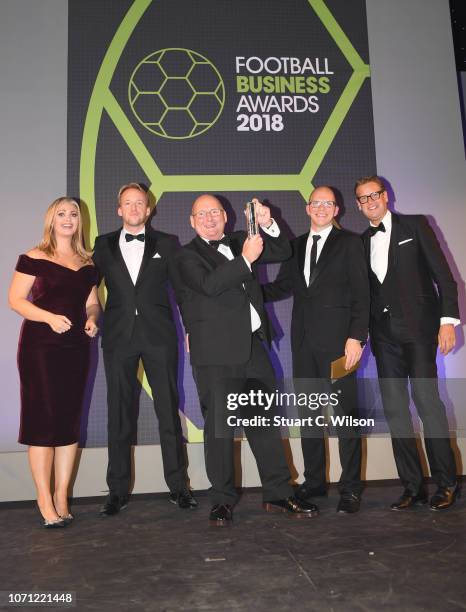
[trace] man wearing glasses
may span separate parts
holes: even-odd
[[[274,371],[264,341],[270,344],[272,331],[264,308],[260,286],[256,277],[257,263],[284,261],[290,254],[290,244],[270,215],[270,210],[256,200],[258,224],[262,230],[260,234],[248,238],[246,232],[239,231],[224,235],[227,216],[221,203],[215,196],[206,194],[196,198],[191,211],[190,222],[197,235],[191,242],[182,248],[178,256],[178,268],[186,291],[180,307],[189,340],[190,358],[205,423],[204,434],[206,471],[211,485],[211,502],[210,522],[213,526],[231,525],[233,508],[237,498],[234,474],[234,426],[227,426],[229,416],[237,414],[228,410],[228,397],[248,391],[252,383],[256,389],[272,393],[277,389]],[[312,504],[298,503],[289,484],[290,474],[285,458],[279,428],[246,426],[245,432],[257,462],[263,489],[264,508],[268,511],[286,512],[296,517],[317,515],[317,508]],[[251,413],[251,405],[241,408],[241,418]],[[259,416],[266,416],[266,412],[259,407],[256,411]]]
[[[292,294],[294,298],[291,327],[291,341],[295,390],[301,392],[330,391],[330,370],[332,361],[346,355],[345,369],[351,369],[361,357],[363,343],[367,341],[369,312],[369,287],[363,247],[359,237],[335,226],[333,222],[338,212],[334,191],[328,187],[322,186],[313,190],[305,210],[311,221],[310,231],[292,241],[293,257],[282,265],[276,280],[264,286],[265,300],[272,301],[282,299]],[[342,470],[339,486],[341,496],[337,508],[339,513],[354,513],[360,509],[361,481],[361,443],[359,432],[351,427],[345,428],[338,429],[340,459]],[[305,428],[301,427],[301,440],[304,463],[304,482],[296,492],[299,499],[308,501],[313,497],[326,495],[326,453],[322,427]],[[338,380],[339,402],[334,409],[337,414],[357,417],[356,372]]]
[[[378,176],[363,177],[355,183],[355,193],[359,209],[371,223],[363,236],[369,270],[371,293],[370,339],[377,366],[384,410],[391,433],[393,450],[398,472],[404,491],[400,498],[390,506],[394,510],[405,510],[428,502],[421,464],[414,435],[409,408],[408,377],[410,382],[412,398],[423,424],[426,451],[432,476],[438,488],[430,501],[431,510],[441,510],[451,507],[459,493],[454,456],[449,442],[449,429],[444,406],[438,393],[436,360],[437,348],[446,356],[455,346],[455,326],[459,324],[459,316],[456,284],[442,250],[426,218],[421,215],[398,215],[388,211],[388,198],[384,183]]]

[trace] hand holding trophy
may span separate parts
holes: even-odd
[[[245,213],[247,221],[247,229],[249,238],[259,233],[259,226],[264,227],[268,227],[271,225],[272,221],[269,208],[260,203],[260,201],[256,198],[253,199],[245,204]]]
[[[260,236],[258,219],[261,206],[260,202],[255,198],[245,204],[245,213],[247,225],[247,232],[248,236],[243,245],[243,256],[247,259],[250,264],[257,260],[263,249],[263,244],[262,237]]]

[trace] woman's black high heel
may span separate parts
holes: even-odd
[[[57,518],[58,519],[50,520],[46,519],[43,517],[39,507],[37,505],[37,508],[41,517],[42,521],[42,526],[47,529],[65,528],[66,524],[65,520],[61,517]]]
[[[72,523],[74,519],[74,516],[70,513],[66,514],[68,515],[59,515],[60,519],[66,524],[64,525],[68,525]]]

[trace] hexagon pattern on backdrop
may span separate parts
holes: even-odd
[[[184,139],[194,137],[208,130],[217,120],[222,112],[225,100],[225,89],[221,75],[212,63],[202,55],[191,50],[179,48],[170,48],[156,51],[143,59],[136,67],[132,74],[129,82],[128,93],[131,108],[136,118],[145,128],[161,137],[173,139]]]

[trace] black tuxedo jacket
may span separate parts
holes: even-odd
[[[293,240],[292,245],[293,255],[291,259],[283,263],[276,280],[263,286],[265,301],[273,301],[285,298],[292,294],[294,298],[291,327],[291,346],[294,353],[304,341],[310,343],[314,348],[334,354],[336,358],[343,355],[346,340],[351,337],[365,343],[368,333],[369,309],[369,286],[366,261],[360,237],[345,230],[333,227],[326,240],[307,287],[304,274],[305,251],[309,232]]]
[[[235,258],[230,261],[198,236],[182,248],[177,256],[178,271],[183,285],[183,297],[180,307],[184,323],[189,339],[191,364],[196,366],[209,365],[230,365],[246,363],[250,356],[251,346],[251,323],[250,304],[253,304],[261,319],[261,329],[270,344],[273,331],[264,308],[261,289],[255,273],[258,263],[269,263],[282,261],[291,255],[289,240],[281,233],[279,237],[274,238],[264,233],[264,249],[258,261],[253,263],[251,272],[241,254],[243,243],[248,235],[243,231],[230,233],[230,247]]]
[[[390,278],[390,283],[384,292],[389,304],[391,300],[399,306],[398,316],[401,316],[414,340],[420,342],[436,342],[440,323],[440,316],[459,318],[457,286],[437,239],[424,215],[399,215],[392,213],[392,228],[389,248],[387,278]],[[370,267],[370,229],[362,234],[370,274],[371,286],[371,335],[386,305],[381,297],[381,286]]]
[[[176,242],[172,236],[146,227],[145,245],[143,257],[136,284],[133,283],[119,247],[120,230],[98,237],[95,243],[93,260],[100,274],[104,278],[107,291],[106,307],[103,318],[102,345],[104,349],[111,350],[128,342],[131,337],[137,311],[149,341],[154,344],[177,344],[177,336],[167,289],[167,283],[169,276],[176,289],[176,270],[174,264],[174,258],[177,248]],[[153,258],[157,252],[161,257]]]

